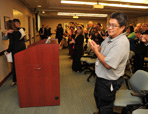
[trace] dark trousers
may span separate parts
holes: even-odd
[[[141,54],[140,56],[140,54],[136,54],[134,57],[134,71],[136,72],[138,70],[143,70],[144,68],[144,58],[145,56]]]
[[[16,82],[16,73],[15,66],[14,53],[12,53],[12,60],[13,58],[12,66],[12,70],[13,80],[12,78],[13,82]]]
[[[45,35],[40,35],[41,39],[46,39],[48,37]]]
[[[62,37],[58,37],[58,41],[59,45],[62,39]]]
[[[77,57],[73,57],[72,70],[75,71],[82,71],[82,67],[80,59],[82,58]]]
[[[123,77],[121,77],[117,80],[111,81],[113,80],[108,80],[100,78],[97,77],[94,91],[94,95],[97,107],[99,110],[99,114],[113,114],[113,106],[115,98],[116,91],[120,88],[124,80],[123,81]],[[111,90],[111,84],[113,88],[112,92]]]
[[[69,44],[69,54],[72,58],[73,56],[73,45],[75,44]]]

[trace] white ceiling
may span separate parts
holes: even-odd
[[[128,8],[110,7],[106,7],[105,5],[104,9],[93,9],[93,6],[87,5],[77,5],[65,4],[61,4],[61,0],[19,0],[22,2],[28,7],[34,10],[35,8],[39,13],[40,15],[44,17],[55,18],[71,18],[73,17],[63,16],[57,16],[57,12],[65,12],[88,13],[95,13],[106,14],[110,14],[115,11],[120,11],[125,12],[128,16],[130,18],[134,18],[140,16],[144,16],[148,15],[148,9],[132,9]],[[137,5],[148,6],[148,4],[140,3],[133,3],[123,2],[123,0],[99,0],[99,2],[112,3],[120,3],[124,4]],[[97,2],[97,0],[68,0],[71,1],[78,1],[93,2]],[[139,0],[142,2],[148,2],[148,0]],[[39,8],[37,7],[37,5],[41,5],[43,7]],[[41,12],[43,11],[47,12],[44,14]],[[89,17],[80,17],[83,18],[88,18],[89,20]],[[128,1],[133,1],[131,0],[125,0]],[[135,1],[139,1],[137,0],[132,0]],[[93,19],[92,16],[91,18]],[[95,17],[94,19],[96,19]]]

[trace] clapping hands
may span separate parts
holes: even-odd
[[[102,50],[101,49],[100,45],[98,45],[92,40],[90,40],[89,43],[90,47],[94,52],[98,51]]]

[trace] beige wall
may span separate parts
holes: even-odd
[[[141,17],[129,19],[128,24],[133,24],[135,27],[137,23],[147,23],[148,25],[148,16],[143,16]]]
[[[144,17],[140,17],[136,20],[138,20],[138,23],[148,23],[148,16],[142,16]]]
[[[33,16],[34,17],[33,13],[23,4],[18,0],[0,0],[0,29],[1,27],[0,32],[0,52],[6,49],[7,49],[8,45],[8,41],[2,41],[2,36],[1,32],[5,31],[4,22],[4,16],[10,17],[10,19],[17,18],[19,18],[21,20],[22,26],[26,28],[26,34],[28,38],[28,16],[30,16],[31,18],[31,36],[33,36],[33,31],[32,18]],[[1,56],[0,59],[0,82],[4,79],[7,74],[11,71],[10,64],[7,63],[5,56]],[[17,11],[18,11],[23,14],[22,16],[14,14],[14,10]]]
[[[83,23],[83,24],[86,28],[86,24],[90,21],[102,23],[105,28],[106,28],[106,24],[107,20],[106,19],[102,20],[89,20],[75,19],[53,19],[49,18],[41,17],[41,25],[44,24],[45,26],[48,25],[51,27],[51,32],[54,33],[55,33],[54,29],[55,30],[57,25],[60,23],[61,23],[63,27],[64,23],[75,22],[79,23]],[[55,35],[51,36],[54,37],[54,36]]]

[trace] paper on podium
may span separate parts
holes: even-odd
[[[4,52],[4,53],[6,57],[8,62],[13,62],[12,57],[12,53],[11,52],[7,54]]]
[[[21,37],[20,40],[26,35],[24,29],[22,28],[18,31],[21,33]]]
[[[49,36],[45,43],[47,44],[51,43],[50,42],[51,37]]]

